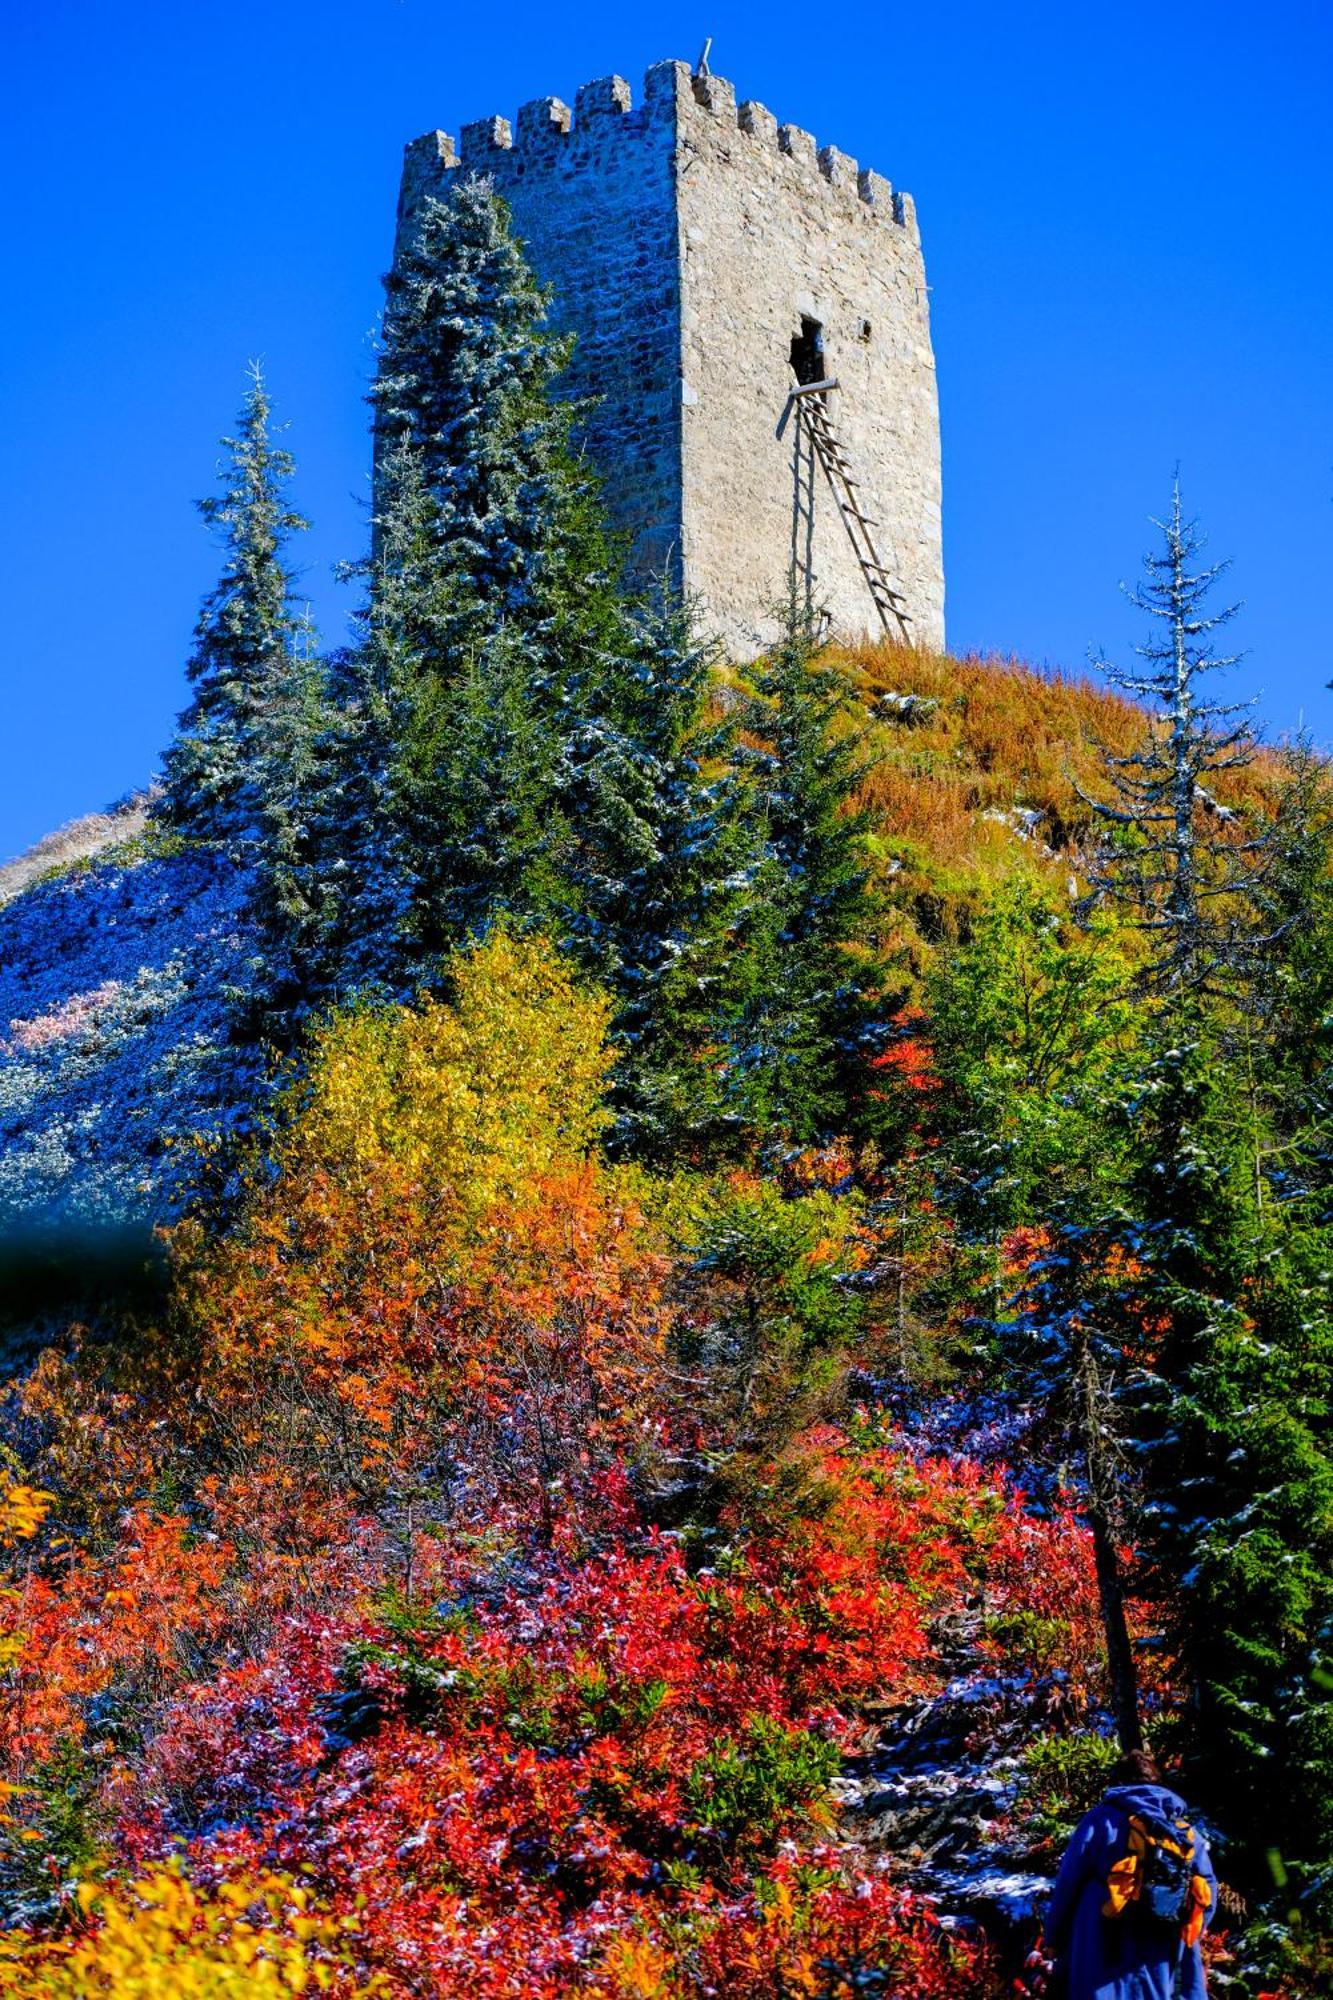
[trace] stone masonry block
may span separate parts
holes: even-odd
[[[653,64],[646,72],[644,86],[644,104],[650,115],[665,110],[674,111],[677,106],[687,101],[691,91],[691,72],[688,63],[676,60],[669,60]]]
[[[736,99],[734,86],[730,81],[710,74],[692,78],[694,98],[696,102],[722,119],[734,122],[736,115]]]
[[[423,197],[440,191],[444,174],[458,165],[458,156],[452,136],[442,131],[432,131],[420,136],[405,147],[399,198],[399,218],[409,214]]]
[[[608,115],[622,115],[630,112],[632,100],[631,88],[626,80],[615,74],[583,84],[576,93],[574,117],[575,127],[592,118]]]
[[[803,129],[790,124],[784,124],[779,127],[778,138],[781,152],[813,170],[816,165],[816,142],[813,134]]]
[[[418,167],[441,167],[450,168],[458,164],[458,155],[453,137],[444,131],[436,130],[422,135],[409,143],[405,150],[406,160]]]
[[[858,189],[861,199],[869,204],[888,219],[894,219],[893,194],[891,185],[887,178],[872,169],[861,169],[858,178]]]
[[[753,100],[746,100],[738,109],[738,124],[740,129],[759,139],[764,143],[775,147],[777,143],[778,120],[764,105]]]
[[[493,116],[488,118],[463,124],[461,131],[461,152],[463,164],[471,165],[484,161],[496,151],[508,151],[512,144],[512,134],[509,121],[503,117]]]
[[[545,97],[530,101],[521,106],[517,115],[516,128],[520,145],[539,144],[548,140],[557,140],[569,132],[571,121],[571,109],[557,97]]]
[[[855,159],[830,144],[820,149],[818,156],[819,169],[827,181],[836,188],[851,191],[857,190],[858,164]]]

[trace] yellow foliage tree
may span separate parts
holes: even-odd
[[[375,1205],[384,1179],[414,1187],[424,1204],[464,1221],[481,1215],[499,1198],[513,1199],[556,1164],[586,1155],[608,1120],[602,1099],[612,1060],[606,1041],[611,1006],[606,997],[575,982],[566,963],[545,943],[498,932],[454,960],[451,1001],[423,1000],[416,1008],[363,1009],[332,1019],[318,1039],[308,1077],[277,1158],[285,1174],[337,1173],[354,1203]]]
[[[11,1481],[0,1472],[0,1549],[8,1549],[33,1536],[45,1520],[53,1501],[53,1495],[23,1482]]]
[[[313,1484],[365,1508],[407,1515],[423,1467],[436,1494],[442,1461],[490,1453],[496,1424],[517,1399],[543,1438],[539,1451],[514,1442],[510,1457],[549,1484],[584,1418],[624,1398],[619,1362],[650,1319],[655,1278],[633,1173],[608,1169],[597,1154],[610,1066],[608,999],[578,982],[548,943],[499,932],[457,957],[449,1000],[357,1010],[330,1019],[316,1037],[306,1077],[292,1094],[267,1167],[257,1176],[242,1226],[215,1250],[182,1236],[181,1279],[202,1330],[204,1393],[241,1466],[259,1468],[280,1451],[298,1490]],[[540,1242],[554,1281],[539,1278],[525,1247]],[[272,1528],[272,1480],[262,1502]]]

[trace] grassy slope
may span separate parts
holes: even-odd
[[[827,658],[845,670],[862,706],[855,721],[872,764],[862,795],[879,830],[877,843],[903,927],[899,941],[918,964],[934,945],[958,934],[977,898],[1002,877],[1023,870],[1054,872],[1063,880],[1082,874],[1093,817],[1085,797],[1107,798],[1103,749],[1122,756],[1143,743],[1147,722],[1141,708],[1091,680],[1041,673],[1012,660],[974,657],[959,659],[883,644],[832,649]],[[1262,750],[1253,766],[1217,787],[1225,802],[1245,808],[1271,802],[1278,764],[1272,752]],[[917,698],[905,707],[892,696]]]

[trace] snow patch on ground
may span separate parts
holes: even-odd
[[[223,858],[208,852],[155,854],[139,846],[118,860],[138,807],[122,815],[102,816],[90,842],[115,829],[108,855],[51,873],[50,842],[24,859],[30,865],[47,850],[48,867],[30,868],[27,886],[10,891],[0,910],[0,1231],[169,1220],[179,1212],[199,1178],[201,1150],[245,1125],[264,1079],[260,1055],[232,1042],[226,990],[240,979],[251,943],[246,931],[244,881]]]

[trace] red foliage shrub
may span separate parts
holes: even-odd
[[[635,1529],[624,1483],[604,1481],[605,1547],[591,1552],[568,1534],[560,1547],[477,1571],[444,1554],[418,1581],[440,1594],[432,1608],[281,1628],[263,1662],[236,1667],[171,1707],[148,1754],[123,1837],[136,1851],[193,1834],[197,1867],[313,1869],[330,1908],[349,1911],[363,1901],[361,1948],[406,1991],[467,1995],[771,1993],[780,1974],[793,1994],[852,1991],[840,1967],[901,1965],[905,1992],[942,1996],[983,1991],[979,1961],[882,1882],[806,1876],[776,1858],[779,1846],[822,1824],[840,1727],[869,1692],[898,1691],[926,1676],[931,1615],[954,1605],[989,1565],[1022,1594],[1048,1542],[1012,1517],[999,1485],[970,1466],[914,1465],[881,1448],[855,1451],[828,1432],[818,1444],[824,1511],[738,1545],[720,1568],[691,1576],[678,1543]],[[769,1856],[758,1898],[747,1885]]]
[[[812,1888],[801,1882],[808,1870],[787,1859],[777,1864],[760,1885],[760,1894],[713,1920],[694,1954],[695,1978],[683,1991],[727,1996],[729,2000],[772,2000],[773,1995],[809,1996],[809,2000],[851,2000],[864,1990],[922,2000],[982,2000],[1003,1990],[983,1948],[944,1930],[930,1910],[881,1878],[869,1877],[853,1883],[833,1877]],[[871,1971],[890,1974],[890,1983],[867,1988],[866,1974]]]

